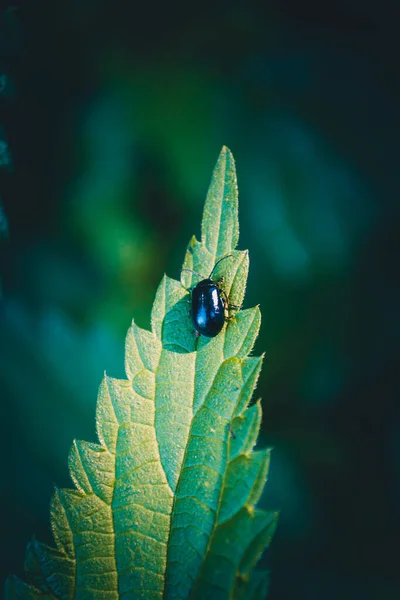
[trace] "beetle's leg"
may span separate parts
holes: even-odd
[[[229,305],[229,300],[227,295],[225,291],[221,288],[219,288],[219,290],[223,299],[225,306],[228,307]]]
[[[192,302],[192,295],[193,287],[189,287],[191,288],[184,288],[189,294],[189,299],[188,297],[187,301],[190,305]]]
[[[224,276],[221,276],[216,282],[219,287],[224,281]],[[223,290],[219,290],[222,292],[223,292]]]
[[[235,319],[236,317],[236,315],[229,315],[225,317],[226,322],[227,321],[231,321]]]
[[[224,308],[226,313],[227,311],[228,315],[228,316],[225,317],[226,320],[230,320],[232,318],[229,316],[229,300],[226,293],[223,289],[220,289],[220,292],[224,302]]]
[[[228,315],[226,318],[227,321],[235,319],[238,312],[240,311],[241,307],[237,305],[231,304],[228,303],[227,306]],[[230,315],[229,312],[232,308],[235,312],[235,314],[234,315]]]
[[[229,299],[225,291],[221,288],[220,287],[220,292],[223,298],[225,304],[228,309],[233,309],[240,310],[241,306],[229,303]]]
[[[220,288],[220,292],[225,304],[225,310],[228,314],[225,317],[225,321],[229,321],[234,319],[236,315],[229,315],[229,309],[232,308],[240,308],[235,305],[233,305],[229,304],[229,299],[226,293],[223,289]]]

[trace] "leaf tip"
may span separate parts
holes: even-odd
[[[229,154],[233,159],[233,156],[231,150],[224,144],[222,146],[220,154]]]
[[[245,507],[247,511],[249,518],[253,519],[255,515],[255,510],[254,506],[250,504],[246,504]]]

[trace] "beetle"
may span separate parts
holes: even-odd
[[[227,255],[216,262],[208,278],[202,280],[191,290],[191,319],[197,335],[211,338],[217,336],[223,328],[224,322],[230,318],[225,315],[227,309],[231,308],[240,309],[235,305],[230,305],[226,293],[220,286],[223,280],[221,277],[218,281],[212,280],[212,275],[216,267],[219,263],[233,255]],[[184,271],[189,271],[201,277],[201,275],[189,269],[181,269]]]

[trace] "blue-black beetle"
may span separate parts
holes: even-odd
[[[215,282],[212,278],[212,274],[219,263],[231,255],[222,258],[215,264],[208,278],[202,280],[191,290],[191,317],[193,325],[198,335],[202,335],[206,337],[215,337],[222,330],[225,320],[230,318],[225,315],[227,308],[233,308],[238,309],[239,307],[235,305],[230,305],[226,294],[220,286],[223,278]],[[181,269],[192,272],[201,277],[201,275],[189,269]]]

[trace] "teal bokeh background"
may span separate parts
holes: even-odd
[[[398,403],[398,262],[400,239],[398,188],[399,103],[397,9],[389,0],[378,3],[354,0],[325,7],[313,0],[272,2],[266,7],[244,2],[135,6],[112,0],[40,2],[1,12],[0,112],[2,232],[8,222],[8,236],[0,240],[2,293],[0,310],[1,478],[1,580],[9,573],[22,574],[24,547],[32,534],[50,543],[49,502],[54,486],[70,486],[66,458],[73,438],[95,440],[94,418],[97,389],[104,371],[123,378],[123,338],[133,315],[141,327],[148,327],[151,304],[163,272],[178,279],[185,248],[192,233],[200,234],[201,212],[211,173],[222,144],[231,148],[237,162],[241,226],[240,249],[249,248],[251,267],[245,307],[260,303],[264,324],[255,351],[267,353],[258,389],[265,409],[261,444],[274,446],[270,476],[262,504],[281,511],[280,526],[266,559],[272,571],[270,599],[392,599],[400,597],[398,550],[400,527],[400,417]]]

